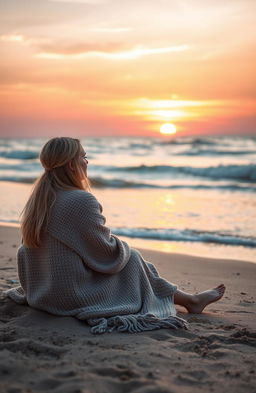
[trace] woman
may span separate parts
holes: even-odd
[[[176,316],[174,303],[184,306],[191,313],[201,313],[207,305],[218,300],[223,296],[225,289],[224,285],[195,295],[191,295],[178,290],[177,286],[168,282],[159,276],[154,266],[143,259],[139,252],[129,247],[128,244],[114,236],[106,226],[101,206],[91,193],[87,176],[87,168],[88,162],[85,153],[78,139],[63,137],[50,139],[41,150],[40,159],[45,171],[37,181],[23,212],[21,229],[23,242],[18,251],[18,269],[21,286],[7,291],[7,295],[18,303],[27,303],[32,307],[57,315],[74,317],[87,321],[91,328],[92,333],[102,333],[113,330],[134,332],[164,328],[186,327],[186,322]]]

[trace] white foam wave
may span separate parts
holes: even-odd
[[[112,228],[112,233],[119,236],[123,236],[133,238],[139,238],[160,240],[177,241],[202,242],[224,244],[229,245],[251,247],[256,247],[256,238],[231,235],[219,232],[206,232],[194,230],[163,229],[145,228]]]

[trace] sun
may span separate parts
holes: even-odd
[[[175,134],[176,132],[176,126],[174,124],[170,123],[167,123],[163,124],[160,128],[160,133],[163,134]]]

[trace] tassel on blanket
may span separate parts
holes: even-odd
[[[23,290],[21,286],[20,287],[14,288],[9,289],[1,292],[1,299],[9,297],[10,298],[14,301],[19,304],[27,304],[26,296],[25,295]]]
[[[91,333],[96,334],[101,334],[107,332],[111,332],[116,329],[119,332],[125,332],[134,333],[159,329],[163,328],[168,329],[188,328],[188,323],[184,319],[174,316],[170,316],[166,318],[159,318],[152,314],[147,314],[143,315],[131,315],[117,316],[108,318],[104,318],[90,319],[87,321],[90,326],[92,326]]]

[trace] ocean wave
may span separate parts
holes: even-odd
[[[25,161],[21,163],[19,162],[14,164],[12,163],[0,163],[0,171],[8,171],[12,171],[13,173],[17,172],[18,173],[24,171],[28,172],[29,173],[35,172],[35,171],[39,173],[42,172],[42,168],[39,162],[35,161],[31,162]]]
[[[197,138],[183,137],[181,138],[177,138],[165,141],[160,141],[159,144],[162,145],[195,145],[193,146],[200,145],[218,145],[220,141],[208,138]]]
[[[216,243],[225,245],[251,247],[253,248],[256,247],[256,238],[250,237],[246,237],[231,235],[219,232],[206,232],[194,230],[184,229],[186,230],[171,229],[137,228],[112,228],[112,233],[118,236],[122,236],[132,238],[152,239],[156,240],[171,241],[175,241],[212,243]]]
[[[148,144],[144,143],[131,143],[127,146],[124,146],[125,150],[128,149],[126,150],[132,149],[132,150],[136,149],[151,150],[153,146],[152,142],[151,144],[147,143]]]
[[[100,188],[140,188],[163,189],[169,189],[167,190],[176,189],[181,189],[204,190],[215,190],[213,189],[232,191],[246,191],[255,192],[256,188],[253,186],[242,185],[236,184],[230,183],[232,184],[178,184],[162,185],[150,183],[136,182],[119,179],[106,179],[98,177],[96,178],[90,178],[90,181],[93,187]]]
[[[234,156],[239,155],[237,156],[244,155],[255,154],[255,151],[243,150],[227,150],[199,149],[194,149],[192,148],[191,150],[189,149],[185,151],[174,153],[174,155],[185,156],[224,156],[222,155],[229,156]]]
[[[238,184],[234,183],[224,184],[204,184],[200,183],[196,184],[178,184],[162,185],[150,183],[137,182],[133,181],[128,181],[116,178],[117,179],[108,179],[97,177],[90,177],[90,182],[93,188],[103,188],[126,189],[157,189],[176,190],[180,189],[201,190],[215,190],[245,192],[256,192],[256,187],[253,185]],[[29,184],[33,184],[36,180],[38,178],[34,176],[0,176],[0,181],[13,182]]]
[[[195,147],[213,146],[213,147],[217,146],[222,147],[231,147],[229,146],[237,147],[241,146],[246,148],[250,145],[255,144],[256,138],[252,136],[238,136],[222,137],[220,138],[215,136],[207,137],[178,137],[163,141],[161,139],[158,143],[161,145],[189,145]]]
[[[18,225],[16,226],[20,225],[20,221],[12,219],[2,219],[2,217],[0,220],[0,224],[8,224],[12,225],[15,224],[15,226]]]
[[[0,176],[0,181],[11,182],[22,183],[29,184],[33,184],[37,178],[38,177],[24,176]]]
[[[164,173],[177,174],[182,174],[191,175],[197,177],[207,177],[211,179],[218,180],[228,179],[235,180],[243,181],[252,182],[256,181],[256,165],[252,164],[246,165],[222,165],[206,167],[177,166],[163,165],[157,165],[149,166],[145,165],[122,167],[106,167],[106,170],[116,172],[133,172],[141,174],[147,173],[150,174],[159,174],[160,175]]]
[[[186,167],[183,168],[184,173],[191,174],[195,176],[207,177],[213,179],[232,179],[242,181],[256,182],[256,165],[252,164],[247,165],[221,165],[213,167],[202,168]]]
[[[159,180],[168,178],[168,174],[173,179],[178,176],[181,179],[189,176],[202,178],[217,182],[225,180],[232,181],[254,183],[256,182],[256,164],[248,164],[246,165],[223,165],[204,167],[181,166],[161,165],[155,165],[151,166],[147,165],[129,166],[120,167],[118,166],[101,166],[93,165],[89,167],[96,186],[101,187],[105,186],[118,187],[158,187],[153,184],[144,183],[144,177]],[[38,161],[31,162],[24,162],[20,164],[0,163],[0,169],[1,171],[0,180],[23,182],[33,182],[40,174],[42,169]],[[140,175],[140,179],[137,184],[131,177],[134,173],[137,179]],[[106,172],[111,174],[112,179],[104,178]],[[123,180],[128,172],[130,180]],[[92,175],[94,174],[101,173],[102,177],[96,177]],[[113,179],[115,173],[118,173],[117,179]],[[120,176],[122,172],[124,175]],[[166,186],[169,188],[172,186]]]
[[[90,178],[90,183],[91,183],[93,187],[100,188],[108,188],[106,187],[113,188],[167,188],[165,187],[152,184],[141,183],[119,179],[107,179],[99,177],[94,177],[96,178]]]
[[[9,159],[29,160],[33,160],[38,158],[39,156],[39,152],[36,150],[28,150],[24,149],[26,150],[13,150],[1,151],[0,153],[0,157],[6,158]]]

